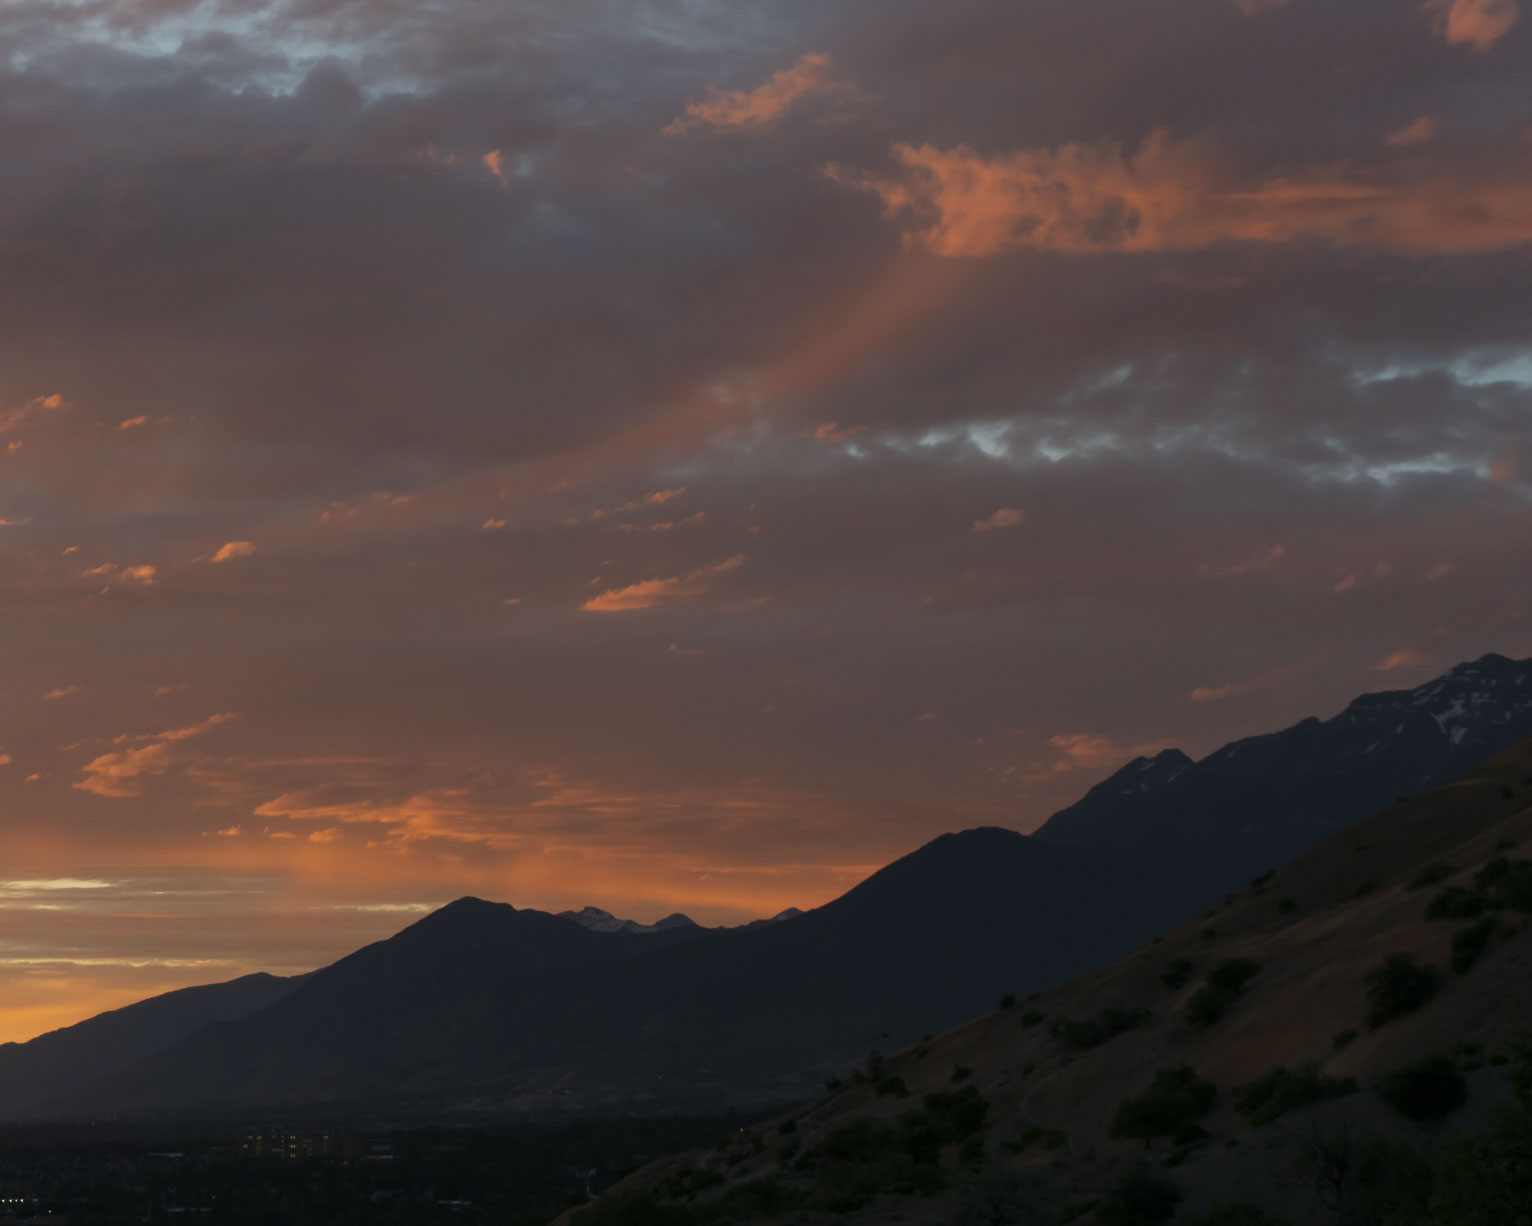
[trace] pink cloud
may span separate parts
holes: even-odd
[[[694,571],[684,577],[651,579],[621,588],[607,590],[580,606],[586,611],[610,613],[648,609],[659,605],[696,599],[708,592],[713,577],[738,568],[744,561],[743,555],[735,555],[718,564]]]
[[[890,176],[859,174],[831,165],[829,177],[879,195],[887,217],[904,222],[906,243],[946,257],[982,257],[1022,248],[1081,254],[1191,251],[1225,243],[1282,244],[1310,239],[1424,255],[1510,249],[1532,242],[1532,174],[1524,167],[1504,167],[1481,173],[1476,183],[1439,171],[1403,182],[1327,168],[1277,178],[1242,180],[1229,170],[1223,157],[1205,140],[1176,140],[1160,129],[1130,155],[1117,142],[1028,149],[988,158],[963,145],[952,149],[896,144],[892,151],[899,170]]]
[[[100,755],[82,768],[83,777],[72,786],[99,796],[116,798],[136,796],[143,792],[142,777],[164,775],[186,757],[178,747],[184,742],[204,735],[213,729],[236,718],[232,713],[214,714],[199,724],[141,737],[117,737],[116,743],[129,743],[131,747]]]
[[[231,541],[224,544],[209,560],[214,564],[220,564],[237,558],[251,556],[256,550],[255,544],[248,541]]]
[[[709,127],[720,130],[760,129],[772,125],[801,99],[811,95],[837,92],[845,87],[834,78],[831,57],[820,52],[805,55],[791,67],[777,72],[763,85],[748,91],[723,91],[710,85],[704,100],[689,102],[681,115],[665,128],[666,133],[676,135],[697,127]]]
[[[1427,143],[1434,139],[1437,133],[1437,122],[1433,116],[1423,115],[1389,134],[1385,142],[1388,147],[1407,147]]]
[[[1487,53],[1499,39],[1518,23],[1521,15],[1518,0],[1428,0],[1426,7],[1438,30],[1450,45],[1468,45],[1482,53]]]
[[[1014,508],[1000,508],[986,518],[973,522],[972,531],[976,533],[1015,527],[1025,523],[1027,517],[1024,511]]]

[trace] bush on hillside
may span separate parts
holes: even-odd
[[[1262,968],[1260,962],[1247,958],[1237,958],[1221,961],[1206,978],[1208,985],[1218,989],[1237,993],[1243,991],[1250,980],[1257,976]]]
[[[1049,1033],[1071,1047],[1084,1050],[1098,1046],[1121,1034],[1141,1026],[1150,1017],[1149,1012],[1112,1008],[1102,1010],[1095,1018],[1085,1019],[1053,1018],[1048,1024]]]
[[[1178,958],[1167,963],[1160,977],[1160,982],[1169,989],[1176,990],[1183,987],[1189,977],[1192,966],[1191,962],[1184,958]]]
[[[1532,861],[1518,860],[1511,862],[1507,870],[1497,881],[1491,891],[1496,904],[1520,912],[1532,912]]]
[[[1332,1040],[1333,1051],[1341,1052],[1351,1045],[1359,1035],[1359,1031],[1353,1027],[1337,1033]]]
[[[1367,1028],[1373,1030],[1419,1009],[1436,994],[1440,982],[1438,973],[1409,954],[1394,954],[1388,956],[1382,965],[1366,976]]]
[[[1454,934],[1452,944],[1452,957],[1451,962],[1454,973],[1462,975],[1472,968],[1494,935],[1499,922],[1495,916],[1488,916]]]
[[[1190,1143],[1206,1136],[1199,1122],[1212,1108],[1217,1098],[1217,1090],[1213,1084],[1202,1079],[1188,1066],[1160,1069],[1146,1092],[1142,1096],[1125,1098],[1119,1104],[1112,1123],[1111,1136],[1121,1139],[1143,1139],[1147,1148],[1156,1137],[1168,1137],[1179,1143]]]
[[[1096,1206],[1096,1219],[1104,1226],[1156,1226],[1171,1221],[1183,1197],[1178,1188],[1163,1176],[1147,1171],[1138,1171],[1122,1177]]]
[[[1467,1102],[1467,1088],[1463,1075],[1451,1057],[1439,1054],[1428,1057],[1397,1070],[1386,1077],[1381,1092],[1391,1107],[1408,1118],[1420,1121],[1441,1119]]]
[[[1426,907],[1425,917],[1429,920],[1476,918],[1489,907],[1489,899],[1482,893],[1459,886],[1452,886],[1438,893]]]
[[[1204,984],[1188,1001],[1185,1016],[1188,1023],[1197,1028],[1206,1028],[1221,1019],[1230,1007],[1244,992],[1246,984],[1260,972],[1262,964],[1252,959],[1228,959],[1218,964],[1209,974]]]
[[[1255,1081],[1233,1089],[1232,1098],[1235,1109],[1253,1125],[1258,1127],[1271,1122],[1291,1111],[1329,1099],[1349,1095],[1358,1091],[1359,1087],[1355,1079],[1327,1077],[1320,1074],[1316,1065],[1307,1064],[1294,1071],[1281,1066]]]

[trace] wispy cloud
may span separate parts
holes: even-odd
[[[735,555],[720,563],[694,571],[684,577],[651,579],[621,588],[609,589],[580,606],[587,611],[607,613],[643,610],[665,604],[694,600],[707,593],[715,577],[738,568],[744,561],[744,555]]]
[[[775,73],[767,82],[752,90],[726,91],[710,85],[703,100],[689,102],[683,113],[664,129],[668,134],[679,134],[700,126],[723,130],[761,129],[771,126],[799,101],[807,96],[836,92],[846,87],[836,79],[831,56],[820,53],[809,53],[788,68]]]
[[[248,557],[256,552],[256,546],[250,541],[238,540],[225,543],[208,559],[211,564],[221,564],[237,558]]]
[[[1020,248],[1082,254],[1194,251],[1227,243],[1270,245],[1310,240],[1420,254],[1441,254],[1512,249],[1532,241],[1532,170],[1511,165],[1474,172],[1473,182],[1435,167],[1405,180],[1359,170],[1346,174],[1329,168],[1265,179],[1242,180],[1228,172],[1218,151],[1207,140],[1176,140],[1157,130],[1131,155],[1117,142],[1030,149],[989,157],[965,147],[894,145],[895,176],[860,174],[832,165],[830,177],[878,194],[888,217],[903,221],[908,244],[948,257],[985,257]]]
[[[1015,527],[1025,523],[1026,513],[1018,508],[999,508],[988,517],[975,521],[972,526],[972,531],[978,533]]]
[[[185,742],[203,735],[237,717],[231,713],[219,713],[198,724],[143,736],[119,736],[114,743],[128,746],[97,757],[82,768],[83,777],[73,785],[77,789],[105,797],[128,797],[142,794],[142,777],[163,775],[186,758],[180,748]]]

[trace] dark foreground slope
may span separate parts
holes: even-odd
[[[1164,927],[1183,916],[1196,870],[1183,860],[1053,847],[1005,830],[985,829],[940,838],[814,912],[769,927],[726,931],[683,929],[661,934],[597,933],[558,917],[465,898],[319,972],[287,998],[247,1018],[213,1025],[62,1105],[70,1114],[217,1115],[313,1111],[400,1115],[706,1105],[791,1100],[816,1091],[825,1075],[876,1044],[899,1044],[954,1023],[1007,993],[1053,984],[1125,951],[1150,927]],[[1087,898],[1112,899],[1113,906],[1080,906]]]
[[[220,984],[193,987],[163,994],[40,1036],[25,1043],[0,1044],[0,1119],[13,1118],[42,1102],[56,1100],[170,1046],[212,1022],[231,1021],[257,1011],[283,998],[298,987],[302,978],[280,978],[265,974],[253,974]]]
[[[1488,1226],[1524,1220],[1532,1195],[1532,740],[1461,780],[1390,808],[1331,839],[1209,914],[1091,974],[899,1052],[821,1099],[708,1150],[657,1163],[629,1178],[574,1226],[707,1226],[725,1221],[827,1226],[854,1214],[857,1223],[1177,1223],[1181,1226]]]
[[[1052,818],[1036,833],[1045,840],[1079,846],[1114,848],[1191,848],[1217,862],[1231,885],[1288,860],[1367,813],[1448,782],[1532,734],[1532,660],[1515,661],[1493,654],[1462,664],[1416,689],[1362,695],[1330,721],[1311,717],[1283,731],[1234,741],[1196,763],[1176,749],[1134,761]]]

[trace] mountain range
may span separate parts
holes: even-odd
[[[1532,733],[1532,662],[1487,655],[1416,689],[1363,696],[1336,717],[1229,744],[1198,763],[1175,751],[1129,764],[1029,837],[995,827],[945,835],[881,870],[843,896],[815,910],[731,929],[706,929],[679,915],[645,926],[594,909],[553,915],[467,897],[397,933],[296,981],[257,976],[156,998],[24,1043],[0,1046],[0,1118],[129,1116],[423,1118],[596,1110],[704,1109],[802,1099],[871,1048],[892,1050],[993,1007],[1000,997],[1045,989],[1100,966],[1206,909],[1243,882],[1398,798],[1441,784]]]

